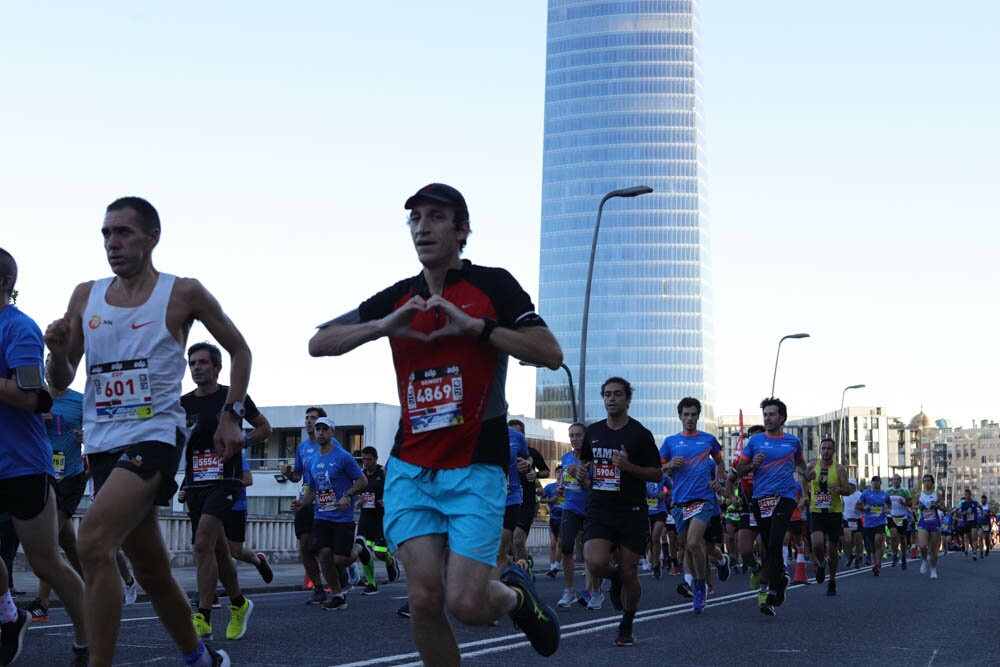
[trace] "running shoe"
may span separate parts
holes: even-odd
[[[368,584],[362,592],[361,594],[365,596],[370,596],[378,594],[378,587],[373,584]]]
[[[706,592],[707,590],[707,595],[711,595],[714,594],[714,586],[710,583],[707,584]]]
[[[269,563],[267,556],[262,552],[255,553],[258,558],[259,562],[256,568],[265,584],[270,584],[272,581],[274,576],[273,571]]]
[[[386,569],[389,583],[391,583],[397,580],[399,577],[400,572],[395,558],[390,556],[388,561],[386,563]]]
[[[815,565],[815,578],[817,583],[823,583],[825,579],[826,575],[826,569],[827,563],[825,559],[821,565]]]
[[[662,575],[662,570],[661,566],[658,562],[657,564],[653,566],[653,575],[654,579],[660,579]]]
[[[859,570],[861,565],[861,558],[859,557],[855,557],[854,562],[854,568],[855,570]]]
[[[677,575],[681,574],[681,570],[680,570],[679,566],[675,565],[673,566],[672,566],[669,572],[670,575]]]
[[[360,546],[360,552],[357,560],[363,565],[367,565],[373,560],[373,553],[371,549],[368,545],[365,537],[359,534],[355,539],[355,544]],[[353,562],[349,571],[350,575],[350,569],[354,569],[356,574],[356,569]],[[353,584],[357,583],[357,576],[352,583]]]
[[[828,583],[827,587],[827,591],[826,596],[836,596],[836,584],[834,579],[831,579]]]
[[[619,632],[614,643],[616,647],[635,646],[635,637],[633,633],[624,633],[620,631]]]
[[[240,607],[229,605],[231,615],[226,632],[226,638],[229,640],[236,640],[242,638],[245,634],[247,629],[248,621],[253,611],[254,603],[248,598],[244,597],[244,604]]]
[[[750,590],[758,590],[760,586],[760,573],[759,568],[757,572],[751,571],[749,579],[750,585]]]
[[[502,582],[520,593],[521,603],[520,607],[509,615],[513,621],[526,635],[534,648],[539,654],[546,657],[555,653],[558,648],[561,634],[559,621],[555,611],[541,600],[526,572],[521,567],[511,566],[504,570],[500,578]]]
[[[690,585],[686,582],[683,582],[678,585],[676,589],[679,594],[683,597],[689,599],[693,599],[694,595]]]
[[[192,607],[197,608],[199,602],[200,596],[197,591],[190,595],[189,600]],[[216,609],[221,609],[221,602],[217,593],[214,598],[212,603],[211,608]]]
[[[554,579],[557,575],[559,570],[558,565],[553,565],[549,567],[551,568],[546,572],[546,576]]]
[[[322,609],[327,610],[341,610],[346,609],[348,604],[346,599],[346,595],[340,594],[336,594],[330,597],[332,598],[327,603],[322,606]]]
[[[725,581],[729,578],[730,572],[730,566],[729,557],[724,555],[720,561],[717,566],[717,571],[718,577],[720,581]]]
[[[577,599],[575,592],[571,589],[567,588],[560,599],[557,603],[557,607],[564,608],[570,608]]]
[[[930,574],[930,579],[938,579],[938,575],[936,569],[936,567],[931,567]]]
[[[221,609],[222,605],[219,597],[218,594],[216,594],[213,601],[212,605],[212,609]]]
[[[578,598],[577,600],[577,604],[584,607],[587,607],[591,598],[591,593],[588,589],[584,589],[584,590]]]
[[[206,647],[212,660],[213,667],[231,667],[231,661],[226,651],[222,650],[215,650],[209,647]]]
[[[767,595],[766,591],[759,591],[758,594],[758,602],[759,606],[763,606],[766,602]]]
[[[775,591],[775,607],[781,606],[785,599],[785,593],[787,588],[789,584],[789,579],[787,575],[783,575],[781,586]]]
[[[927,560],[922,560],[921,566],[920,569],[920,574],[927,574],[928,570]]]
[[[320,589],[315,589],[310,598],[306,602],[307,605],[317,605],[322,604],[326,602],[327,598],[326,592]]]
[[[693,600],[692,607],[695,614],[701,614],[706,605],[706,599],[707,595],[705,590],[695,589],[693,595]]]
[[[0,664],[8,665],[15,661],[20,653],[23,646],[23,641],[27,631],[32,622],[32,617],[28,612],[22,609],[17,609],[18,616],[16,620],[6,623],[0,624]]]
[[[138,583],[134,577],[131,585],[126,584],[124,587],[124,605],[131,605],[136,602],[138,595]]]
[[[623,607],[622,600],[622,592],[623,588],[621,578],[621,571],[620,566],[616,566],[613,575],[610,579],[610,589],[609,594],[612,607],[617,611],[622,611]]]
[[[873,576],[879,576],[880,572],[880,568],[876,566],[873,566],[872,569]]]
[[[410,618],[411,614],[409,604],[408,602],[402,605],[397,611],[397,615],[406,618]]]
[[[204,615],[200,612],[196,612],[192,617],[193,625],[200,639],[206,640],[211,640],[213,633],[212,627],[208,622]]]
[[[764,614],[772,617],[776,615],[775,609],[773,605],[765,601],[765,603],[759,605],[759,611]]]
[[[36,598],[22,608],[29,613],[34,623],[49,623],[48,607],[41,604],[40,599]]]
[[[586,608],[589,610],[599,610],[602,608],[605,597],[604,593],[601,591],[591,593]]]

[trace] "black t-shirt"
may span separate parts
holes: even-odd
[[[379,506],[378,501],[383,500],[384,496],[385,470],[381,465],[377,465],[375,471],[370,474],[363,468],[362,469],[367,479],[367,487],[358,494],[358,506],[363,514],[376,513],[381,516],[384,512],[383,508]]]
[[[186,413],[188,426],[193,429],[186,448],[185,487],[198,486],[205,486],[225,481],[238,480],[242,485],[242,457],[234,456],[230,461],[221,461],[216,454],[213,440],[228,393],[228,386],[219,385],[218,391],[206,396],[197,396],[193,391],[181,397],[181,403]],[[261,414],[248,394],[243,402],[246,420],[254,420]]]
[[[526,475],[520,474],[520,482],[522,489],[522,503],[534,503],[536,500],[536,481],[533,480],[529,481]],[[543,455],[536,449],[529,446],[529,452],[532,463],[532,468],[537,471],[544,471],[547,476],[550,471],[547,463]]]
[[[646,486],[644,481],[616,467],[612,462],[612,454],[624,448],[631,463],[641,467],[660,467],[660,458],[652,433],[636,420],[631,418],[622,428],[615,430],[608,427],[606,419],[592,424],[586,430],[579,460],[592,462],[590,476],[593,486],[588,495],[587,506],[588,513],[594,510],[626,511],[646,508]]]

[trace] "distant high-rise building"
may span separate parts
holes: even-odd
[[[565,362],[579,384],[581,326],[587,271],[598,205],[607,192],[639,185],[650,185],[655,191],[637,198],[611,198],[604,208],[593,275],[586,361],[586,417],[589,422],[605,415],[598,388],[608,376],[623,376],[635,386],[631,414],[651,429],[658,440],[680,428],[675,404],[686,395],[703,400],[703,417],[714,422],[714,325],[706,179],[699,13],[697,0],[549,0],[547,44],[539,309],[564,348]],[[571,419],[566,373],[542,370],[537,375],[536,416],[551,419]]]

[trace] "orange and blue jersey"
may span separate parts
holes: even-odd
[[[699,431],[692,434],[679,433],[666,437],[660,449],[661,462],[665,464],[678,455],[684,457],[685,463],[681,466],[673,469],[671,476],[673,484],[672,501],[676,505],[698,500],[716,502],[716,495],[710,484],[715,477],[715,468],[721,460],[721,446],[715,436]]]
[[[764,456],[764,460],[754,472],[753,485],[753,498],[775,495],[795,500],[802,487],[794,478],[794,471],[797,464],[803,461],[803,450],[801,442],[796,436],[785,433],[777,438],[764,433],[759,433],[750,437],[746,443],[740,456],[740,462],[751,462],[761,452]]]

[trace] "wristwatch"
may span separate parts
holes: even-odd
[[[223,412],[227,412],[231,413],[237,417],[241,419],[245,417],[246,412],[243,403],[236,401],[238,402],[228,403],[223,407]]]
[[[479,340],[486,342],[488,341],[494,329],[498,326],[498,322],[491,318],[482,318],[484,323],[483,329],[479,335]]]

